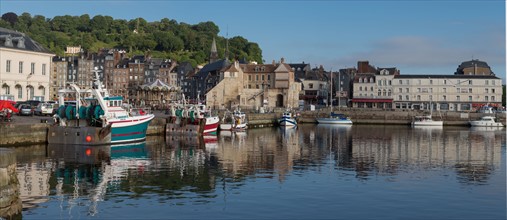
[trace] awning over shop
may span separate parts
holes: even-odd
[[[371,99],[359,98],[355,98],[357,99],[352,99],[352,102],[359,102],[376,103],[392,103],[392,99]]]

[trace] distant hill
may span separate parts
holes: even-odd
[[[115,19],[109,16],[96,15],[92,18],[87,14],[76,16],[65,15],[49,18],[39,15],[32,16],[28,13],[24,13],[19,16],[11,12],[2,15],[0,22],[0,27],[12,29],[26,34],[58,55],[63,56],[66,46],[81,46],[85,51],[96,52],[102,48],[119,48],[127,50],[130,55],[137,54],[144,54],[147,50],[155,57],[172,59],[180,62],[189,61],[194,66],[208,62],[212,41],[215,37],[220,58],[224,57],[226,45],[226,39],[217,35],[221,29],[211,21],[203,22],[193,25],[166,18],[153,22],[148,22],[142,18],[133,19],[128,21],[123,19]],[[262,52],[257,43],[251,42],[239,35],[228,39],[229,59],[241,59],[263,63]]]

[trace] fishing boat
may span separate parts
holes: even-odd
[[[328,117],[324,117],[316,118],[316,121],[320,124],[349,124],[349,125],[353,123],[351,119],[343,114],[337,114],[333,112],[333,103],[332,99],[331,97],[330,107],[330,113]],[[330,98],[331,96],[332,98],[333,83],[332,76],[333,74],[331,70],[330,83]],[[340,101],[338,101],[338,107],[340,107]]]
[[[49,128],[48,137],[48,143],[53,144],[84,144],[88,145],[111,144],[116,144],[141,141],[146,140],[146,132],[149,124],[155,116],[147,109],[139,108],[135,108],[123,102],[122,96],[110,96],[109,93],[102,84],[99,77],[99,70],[95,69],[93,72],[93,84],[92,89],[81,89],[74,83],[70,83],[70,89],[65,89],[59,90],[59,107],[56,114],[53,116],[55,124]],[[70,97],[75,98],[75,102],[69,102],[64,99]]]
[[[286,110],[278,120],[278,124],[282,127],[293,127],[297,126],[297,121],[295,117],[293,117],[292,113],[288,110]]]
[[[166,134],[171,135],[200,135],[216,133],[218,129],[220,121],[219,116],[213,115],[211,110],[201,103],[195,104],[191,104],[187,103],[183,95],[182,101],[177,103],[172,103],[169,105],[170,111],[168,121],[166,125]]]
[[[239,109],[237,109],[232,112],[228,110],[225,111],[222,120],[220,124],[220,130],[223,131],[243,131],[247,129],[247,121],[246,114]]]
[[[504,124],[496,120],[496,117],[492,116],[483,116],[478,120],[470,121],[470,125],[473,127],[504,127]]]

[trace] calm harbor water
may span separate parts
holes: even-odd
[[[27,219],[241,219],[281,218],[286,219],[506,219],[506,151],[505,130],[474,130],[470,128],[416,129],[404,126],[341,126],[304,124],[296,129],[263,128],[249,130],[245,133],[222,133],[200,139],[151,137],[144,143],[134,145],[105,147],[49,146],[33,146],[15,149],[17,157],[17,173],[23,205],[22,218]]]

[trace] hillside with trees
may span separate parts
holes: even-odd
[[[218,35],[220,28],[211,21],[203,22],[193,25],[165,18],[159,21],[149,22],[142,18],[138,18],[130,20],[115,19],[110,16],[97,15],[91,18],[88,14],[77,16],[66,15],[49,18],[39,15],[32,16],[28,13],[24,13],[19,16],[11,12],[2,15],[0,22],[0,27],[11,29],[27,34],[31,38],[45,46],[57,55],[64,56],[66,46],[81,46],[86,51],[95,52],[102,48],[119,48],[127,50],[130,55],[143,54],[149,50],[153,57],[172,59],[179,62],[188,61],[194,66],[206,63],[208,59],[213,38],[216,39],[219,57],[224,57],[227,39]],[[257,43],[251,42],[239,35],[228,39],[229,59],[242,59],[263,63],[262,56],[262,51]]]

